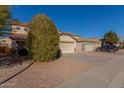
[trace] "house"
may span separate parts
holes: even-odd
[[[4,46],[11,47],[11,42],[13,41],[9,38],[11,31],[11,25],[9,20],[7,20],[3,27],[0,29],[0,46]]]
[[[17,45],[18,48],[23,47],[27,46],[26,45],[26,42],[25,42],[27,38],[28,31],[30,30],[27,25],[19,22],[13,21],[11,23],[11,27],[10,31],[6,30],[10,33],[9,34],[5,34],[0,37],[0,45],[3,46],[3,45],[12,48],[10,47],[15,46],[12,44],[16,43],[18,46]]]
[[[101,41],[100,40],[95,38],[85,39],[79,36],[71,34],[72,33],[65,33],[61,32],[60,35],[60,44],[59,45],[62,53],[73,53],[77,52],[77,53],[81,52],[90,51],[94,51],[96,48],[101,46]]]
[[[59,46],[62,53],[76,53],[88,51],[93,51],[98,47],[100,46],[100,41],[97,39],[91,38],[93,39],[89,38],[91,39],[85,39],[80,36],[72,34],[73,33],[62,32],[58,31],[60,36],[60,41]],[[12,39],[12,43],[14,47],[15,46],[15,42],[17,46],[15,47],[22,48],[26,47],[26,43],[27,35],[30,30],[26,24],[14,22],[12,24],[12,36],[11,34],[10,39]]]
[[[18,48],[22,48],[26,47],[26,43],[27,35],[30,30],[28,26],[27,25],[22,23],[12,22],[12,33],[10,37],[11,40],[12,38],[13,42],[12,44],[14,44],[15,41],[16,43]]]
[[[28,26],[27,25],[27,24],[17,22],[13,21],[12,24],[12,34],[26,34],[26,36],[29,30],[30,30]]]

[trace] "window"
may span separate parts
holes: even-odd
[[[18,27],[16,27],[17,30],[21,30],[20,29],[19,25]]]

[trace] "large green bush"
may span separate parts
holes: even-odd
[[[43,62],[55,60],[57,56],[59,49],[59,34],[53,22],[46,16],[42,14],[37,14],[39,15],[34,16],[30,23],[29,22],[29,26],[31,30],[28,35],[27,44],[30,56],[35,60]]]

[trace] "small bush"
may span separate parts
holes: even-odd
[[[124,46],[119,46],[119,49],[124,49]]]
[[[28,53],[27,49],[23,48],[19,49],[18,50],[18,55],[21,56],[27,56],[28,54]]]

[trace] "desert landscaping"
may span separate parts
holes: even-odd
[[[123,87],[123,80],[122,77],[116,79],[119,79],[116,81],[122,81],[121,83],[119,83],[115,81],[118,74],[121,73],[122,73],[123,69],[124,68],[122,64],[124,64],[122,59],[123,57],[124,51],[122,50],[120,50],[120,51],[114,54],[113,53],[95,52],[78,53],[76,54],[73,53],[69,54],[65,54],[59,59],[54,62],[47,62],[40,63],[42,62],[36,62],[26,69],[26,67],[31,64],[30,60],[26,61],[21,64],[17,63],[14,63],[17,65],[12,64],[7,66],[2,67],[1,65],[0,70],[0,82],[1,82],[13,75],[19,72],[24,69],[24,71],[19,74],[15,76],[9,80],[1,84],[0,87],[20,87],[18,88],[25,87],[33,87],[31,88],[38,87],[38,88],[45,87],[89,87],[118,87],[113,84],[112,83],[112,79],[114,84],[114,82],[121,85],[117,85]],[[87,78],[85,78],[87,73],[89,73],[90,73],[87,75],[94,74],[92,79],[91,77],[89,80],[84,80]],[[75,78],[79,78],[79,79],[76,79],[77,81],[75,81],[74,82]],[[94,81],[94,75],[96,75],[95,78],[96,78]],[[81,81],[81,85],[78,81],[79,80],[80,82]],[[92,74],[91,72],[90,74],[91,70],[93,71]],[[80,75],[82,78],[81,79],[80,81]],[[93,83],[95,84],[90,84]],[[114,68],[114,72],[113,70]],[[111,75],[110,73],[111,71]],[[98,82],[97,80],[98,78]]]

